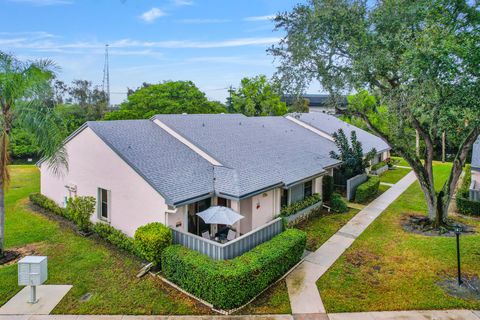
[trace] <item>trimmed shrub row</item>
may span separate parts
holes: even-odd
[[[368,180],[357,187],[355,194],[355,202],[359,203],[363,203],[373,197],[378,193],[380,182],[380,178],[377,176],[369,176]]]
[[[385,166],[388,166],[388,163],[385,161],[381,161],[371,167],[371,171],[375,171]]]
[[[464,191],[462,192],[457,192],[456,201],[457,208],[460,213],[470,215],[479,215],[480,217],[480,201],[473,201],[469,199],[469,193],[468,191]]]
[[[66,208],[61,208],[63,207],[58,206],[56,202],[43,195],[39,193],[34,193],[29,195],[30,201],[36,205],[57,215],[61,216],[65,218],[70,219],[67,211]]]
[[[457,192],[456,199],[457,210],[462,214],[473,215],[480,215],[480,201],[473,201],[469,199],[469,190],[471,182],[471,165],[467,164],[464,169],[465,173],[462,184]]]
[[[241,306],[257,295],[269,285],[282,276],[300,260],[306,246],[306,233],[296,229],[288,229],[270,240],[256,247],[250,251],[232,260],[216,261],[204,255],[180,245],[174,245],[165,249],[162,255],[162,268],[165,277],[187,291],[212,304],[215,308],[230,309]]]
[[[160,223],[151,223],[137,229],[135,236],[135,240],[108,224],[100,222],[92,224],[90,219],[95,210],[95,198],[91,197],[77,197],[68,199],[67,209],[59,207],[54,201],[43,195],[38,193],[30,194],[30,200],[35,204],[51,212],[74,222],[81,231],[93,231],[102,238],[121,249],[134,254],[155,264],[159,264],[161,259],[161,254],[166,246],[172,245],[172,237],[171,230],[167,227]]]
[[[300,211],[321,201],[322,199],[320,195],[321,194],[315,193],[314,194],[308,197],[303,200],[299,201],[287,206],[283,207],[280,212],[280,215],[285,217],[288,216],[292,215]]]
[[[134,240],[119,230],[116,229],[110,225],[102,222],[98,222],[92,226],[92,230],[100,237],[119,248],[128,252],[135,254],[137,254],[134,244]]]

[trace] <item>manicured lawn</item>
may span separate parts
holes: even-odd
[[[31,192],[39,192],[39,172],[34,166],[11,166],[12,182],[6,196],[6,249],[16,247],[32,247],[36,255],[48,255],[49,277],[47,284],[72,284],[73,288],[54,310],[53,313],[64,314],[209,314],[209,309],[167,286],[157,279],[148,275],[140,279],[135,278],[141,266],[141,262],[136,258],[113,249],[102,241],[80,236],[65,226],[30,210],[28,196]],[[0,304],[1,306],[21,289],[17,284],[17,265],[13,264],[8,266],[0,266]],[[88,301],[80,301],[81,297],[87,293],[93,294]]]
[[[417,181],[393,203],[353,244],[317,283],[324,304],[328,312],[345,312],[378,310],[449,309],[461,308],[480,309],[480,301],[465,300],[448,296],[436,283],[448,277],[456,277],[456,260],[455,239],[451,237],[429,237],[405,232],[402,227],[402,221],[410,214],[426,214],[426,203]],[[480,275],[480,233],[461,237],[462,259],[462,267],[465,275]],[[435,163],[436,188],[439,189],[448,176],[450,164]],[[480,230],[480,220],[468,219],[468,223]]]
[[[239,311],[238,314],[242,314],[246,315],[251,314],[291,314],[291,308],[289,299],[288,294],[286,282],[285,280],[281,280],[266,291],[255,300],[251,303]]]
[[[410,165],[401,157],[392,156],[391,159],[394,160],[398,161],[399,162],[394,165],[396,165],[410,167]]]
[[[310,251],[314,251],[320,247],[325,242],[342,227],[357,213],[360,211],[349,207],[349,211],[345,213],[329,213],[323,210],[321,214],[303,222],[296,227],[297,228],[306,232],[307,234],[307,245],[306,249]]]
[[[412,169],[400,168],[395,168],[394,166],[394,168],[383,173],[380,177],[380,181],[383,182],[394,184],[396,183],[409,173]]]
[[[340,214],[336,213],[329,213],[323,210],[320,214],[308,219],[295,227],[302,230],[307,233],[307,250],[312,251],[316,250],[352,218],[360,210],[349,208],[349,212]],[[254,301],[240,311],[239,314],[290,314],[291,310],[286,283],[284,279],[261,295]]]

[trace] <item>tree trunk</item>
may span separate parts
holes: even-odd
[[[0,256],[1,258],[4,254],[4,245],[5,225],[5,212],[4,191],[4,187],[2,182],[0,180]]]

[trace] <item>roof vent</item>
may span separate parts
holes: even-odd
[[[242,125],[242,122],[239,122],[239,125]]]
[[[205,123],[202,123],[202,127],[205,127]]]

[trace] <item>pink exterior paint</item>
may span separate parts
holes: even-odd
[[[144,224],[157,221],[166,224],[165,218],[167,207],[163,198],[141,177],[111,149],[89,128],[86,128],[66,144],[69,162],[69,171],[62,177],[55,176],[48,169],[48,163],[43,163],[40,168],[41,172],[41,193],[62,205],[68,192],[64,185],[77,185],[77,196],[94,196],[97,200],[97,192],[98,188],[110,190],[111,198],[110,203],[111,207],[109,223],[114,227],[133,237],[136,229]],[[92,217],[93,222],[99,221],[97,212]]]
[[[280,212],[275,210],[279,207],[279,200],[276,196],[276,188],[275,190],[271,190],[252,197],[252,201],[251,202],[252,206],[251,211],[251,230],[259,227],[274,219],[278,214]],[[278,199],[278,205],[276,202]]]

